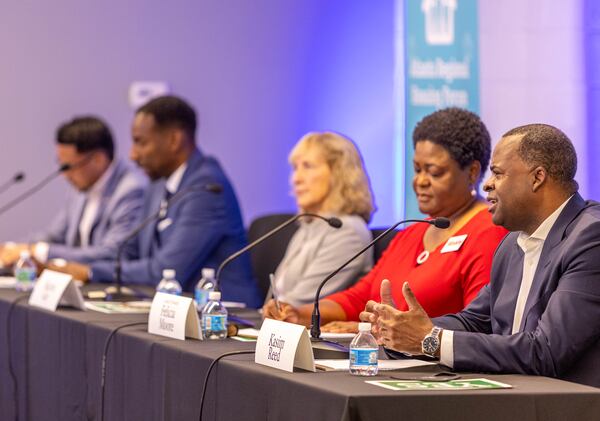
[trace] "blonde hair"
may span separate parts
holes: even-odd
[[[353,141],[340,134],[332,132],[312,132],[303,136],[294,147],[288,156],[291,164],[298,154],[310,148],[317,147],[322,154],[331,171],[330,184],[330,190],[323,204],[323,210],[340,215],[360,215],[368,224],[375,209],[374,201],[368,176],[360,153]]]

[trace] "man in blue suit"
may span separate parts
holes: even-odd
[[[2,252],[2,259],[8,266],[15,261],[21,250],[30,249],[32,254],[39,262],[44,263],[49,259],[58,258],[87,262],[99,259],[108,259],[114,256],[118,246],[137,223],[142,209],[144,192],[147,182],[126,163],[114,158],[114,144],[112,135],[107,125],[97,117],[83,116],[75,118],[59,127],[56,136],[56,147],[57,157],[60,164],[70,164],[71,168],[63,173],[74,189],[69,195],[64,206],[49,227],[44,231],[32,237],[33,243],[5,245]]]
[[[441,363],[459,371],[533,374],[554,377],[600,387],[600,203],[584,201],[577,192],[578,187],[574,179],[576,168],[576,154],[570,141],[561,131],[551,126],[536,124],[516,128],[505,134],[495,149],[491,165],[492,174],[484,185],[494,222],[512,231],[499,246],[494,257],[490,284],[482,289],[478,297],[460,313],[429,319],[406,284],[403,291],[410,308],[405,313],[394,309],[389,297],[389,282],[382,286],[382,303],[370,302],[360,318],[376,323],[375,331],[380,341],[387,349],[415,354],[424,354],[439,358]]]
[[[144,203],[144,218],[163,208],[160,218],[155,223],[151,223],[126,245],[126,259],[122,264],[122,281],[126,284],[138,284],[155,285],[160,281],[163,268],[175,269],[177,279],[186,291],[192,291],[203,267],[216,268],[224,259],[246,244],[245,232],[238,203],[231,184],[216,160],[201,153],[195,144],[196,114],[193,108],[179,97],[165,96],[151,100],[137,111],[132,126],[133,145],[130,156],[147,174],[153,181]],[[260,305],[258,289],[252,277],[249,256],[241,256],[224,269],[219,283],[223,299],[242,302],[254,307]],[[96,261],[76,274],[93,282],[114,282],[115,260],[107,261]],[[166,201],[177,192],[179,197],[171,205]]]

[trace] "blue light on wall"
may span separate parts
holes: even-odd
[[[587,154],[583,157],[579,153],[579,159],[586,159],[588,168],[587,187],[588,196],[596,200],[600,200],[600,185],[594,170],[600,166],[600,3],[594,0],[584,0],[583,15],[585,62],[587,138]]]
[[[394,126],[395,122],[393,89],[394,67],[394,0],[374,2],[349,2],[339,1],[322,2],[313,22],[312,42],[308,59],[304,95],[299,111],[301,116],[298,137],[309,131],[332,130],[343,133],[353,139],[361,150],[371,182],[378,208],[370,225],[375,226],[389,225],[395,220],[394,209],[397,200],[394,187]]]

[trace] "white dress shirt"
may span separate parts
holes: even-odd
[[[109,180],[112,176],[115,170],[115,162],[113,161],[101,176],[85,194],[86,198],[84,207],[79,221],[79,225],[78,229],[79,233],[80,247],[85,247],[89,246],[91,233],[105,189]],[[35,259],[42,263],[47,261],[49,249],[49,244],[46,242],[39,242],[34,245],[33,252]]]
[[[545,219],[530,236],[521,231],[517,239],[517,243],[524,253],[523,272],[520,286],[515,306],[515,311],[513,321],[512,334],[519,333],[525,307],[534,278],[545,240],[560,214],[572,196],[564,202],[549,216]],[[443,330],[440,348],[440,363],[452,368],[454,361],[453,336],[453,331],[449,330]]]
[[[185,162],[179,166],[167,179],[165,185],[166,188],[169,193],[173,194],[177,192],[183,176],[187,167],[187,162]]]
[[[168,205],[168,198],[175,194],[179,188],[183,175],[187,167],[187,162],[184,162],[168,177],[165,183],[165,188],[169,195],[165,195],[160,202],[160,217],[158,221],[156,229],[160,232],[170,225],[172,221],[166,217]]]

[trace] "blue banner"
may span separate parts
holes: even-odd
[[[405,112],[404,173],[405,217],[412,218],[421,216],[412,187],[413,171],[413,155],[412,132],[417,123],[425,116],[438,109],[455,106],[479,112],[478,36],[477,0],[405,0],[404,19],[405,36],[404,41],[405,61]]]

